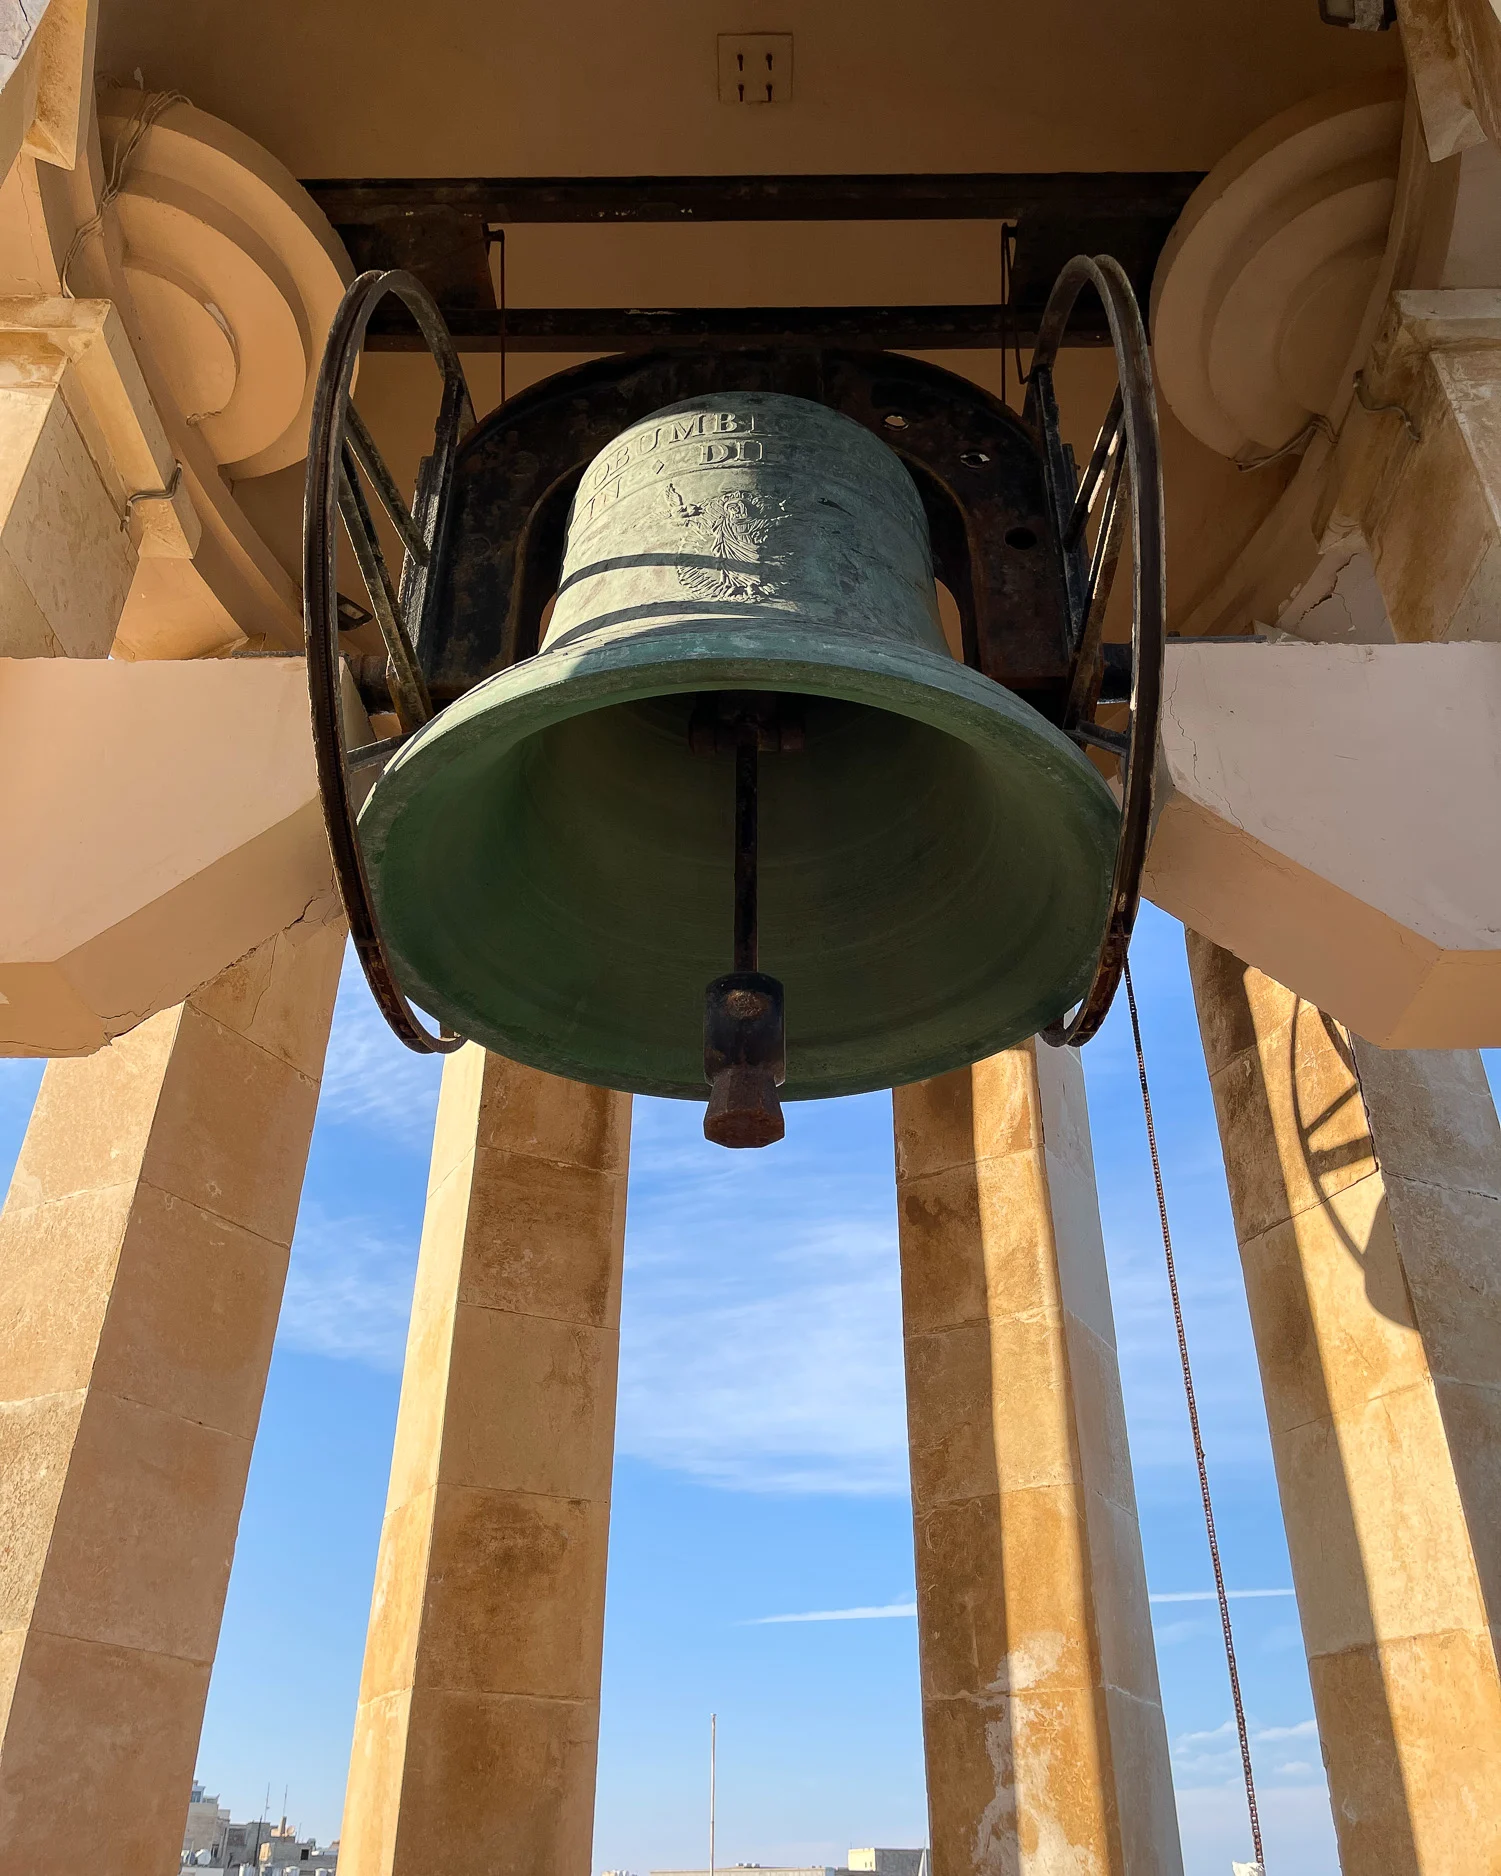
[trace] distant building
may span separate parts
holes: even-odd
[[[853,1872],[874,1872],[874,1876],[930,1876],[929,1853],[927,1849],[883,1848],[851,1848],[848,1853],[848,1867]]]
[[[850,1872],[843,1867],[829,1866],[771,1866],[752,1863],[717,1864],[712,1876],[730,1876],[733,1871],[754,1872],[756,1876],[850,1876]],[[711,1876],[707,1869],[694,1870],[652,1870],[649,1876]]]
[[[311,1876],[334,1876],[338,1858],[338,1840],[321,1850],[313,1838],[300,1839],[284,1817],[279,1826],[272,1827],[259,1851],[258,1872],[292,1868]]]
[[[204,1851],[214,1853],[220,1849],[224,1835],[230,1824],[230,1811],[221,1807],[218,1795],[207,1796],[203,1784],[195,1781],[192,1786],[183,1840],[182,1859],[185,1864]]]
[[[930,1876],[929,1851],[925,1848],[872,1848],[850,1848],[846,1866],[769,1866],[753,1863],[717,1864],[712,1876],[730,1876],[733,1871],[754,1871],[756,1876]],[[710,1871],[704,1870],[653,1870],[649,1876],[710,1876]],[[603,1872],[601,1876],[621,1876],[621,1873]]]
[[[297,1871],[299,1876],[336,1876],[339,1847],[337,1839],[321,1849],[314,1838],[301,1839],[284,1816],[278,1826],[264,1819],[236,1824],[216,1796],[206,1795],[201,1782],[192,1786],[181,1861],[183,1876],[198,1869],[217,1870],[228,1876],[270,1876],[274,1873]]]

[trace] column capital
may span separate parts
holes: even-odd
[[[1360,385],[1363,405],[1343,451],[1346,467],[1338,506],[1367,539],[1392,629],[1398,642],[1501,640],[1501,288],[1461,287],[1395,293],[1387,304]]]
[[[171,445],[116,306],[110,300],[49,295],[30,298],[0,297],[0,389],[59,388],[139,555],[192,559],[201,537],[201,527],[179,473]]]

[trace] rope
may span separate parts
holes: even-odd
[[[1231,1622],[1217,1537],[1175,1264],[1136,1001],[1129,962],[1125,962],[1124,975],[1167,1270],[1187,1404],[1198,1473],[1207,1536],[1219,1608],[1243,1772],[1255,1864],[1259,1871],[1264,1871],[1264,1858],[1250,1751]]]
[[[173,91],[142,93],[142,100],[130,119],[125,132],[115,144],[95,213],[76,230],[60,268],[60,285],[63,296],[75,298],[69,279],[71,269],[86,242],[102,230],[105,214],[120,194],[125,181],[127,167],[150,127],[174,104],[190,102],[183,93]]]
[[[1332,442],[1338,442],[1338,436],[1328,418],[1320,413],[1312,416],[1302,429],[1281,446],[1269,452],[1250,459],[1233,458],[1236,467],[1242,473],[1254,471],[1276,462],[1310,445],[1316,435],[1323,434]]]
[[[1408,436],[1414,444],[1421,442],[1423,435],[1409,412],[1400,404],[1373,401],[1362,370],[1354,375],[1353,385],[1357,399],[1364,411],[1373,414],[1389,413],[1398,415],[1402,420]]]

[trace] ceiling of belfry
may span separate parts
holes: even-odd
[[[103,0],[99,69],[178,91],[260,140],[300,176],[867,172],[981,170],[1204,169],[1250,129],[1295,100],[1401,59],[1396,34],[1365,35],[1323,27],[1314,0],[868,0],[650,0],[628,6],[619,0],[256,0]],[[794,101],[784,109],[733,109],[717,102],[714,39],[725,31],[791,31],[795,39]]]
[[[846,174],[919,172],[1204,171],[1250,131],[1295,102],[1401,63],[1399,36],[1337,31],[1319,22],[1317,0],[823,0],[255,0],[101,0],[98,69],[152,90],[175,90],[263,144],[300,178]],[[506,242],[511,307],[876,306],[993,302],[997,297],[998,226],[984,221],[515,225]],[[1193,593],[1225,555],[1219,535],[1243,537],[1278,484],[1251,481],[1179,432],[1164,412],[1175,590]],[[421,359],[391,354],[366,359],[360,400],[395,464],[411,470],[426,443],[427,369]],[[793,34],[793,101],[785,106],[738,108],[718,102],[716,35],[755,31]],[[1109,354],[1070,352],[1061,371],[1065,432],[1086,451],[1109,391]],[[239,491],[290,567],[296,551],[301,472],[290,470]],[[926,355],[994,390],[1001,388],[998,352],[972,349]],[[511,392],[588,354],[535,352],[510,359]],[[493,351],[466,359],[478,407],[496,403],[500,382]],[[1212,542],[1201,524],[1206,501],[1243,521],[1223,520]]]

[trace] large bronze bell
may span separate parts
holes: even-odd
[[[785,1006],[785,1098],[806,1099],[884,1088],[968,1063],[1035,1033],[1070,1007],[1089,983],[1105,925],[1120,814],[1109,788],[1073,742],[1020,699],[950,656],[940,630],[924,508],[903,463],[868,430],[822,405],[774,393],[730,393],[661,410],[623,435],[591,463],[573,504],[557,600],[540,653],[479,684],[410,738],[376,785],[359,818],[374,902],[402,983],[435,1016],[498,1052],[570,1078],[650,1094],[704,1100],[707,1049],[723,1139],[746,1145],[777,1136]]]

